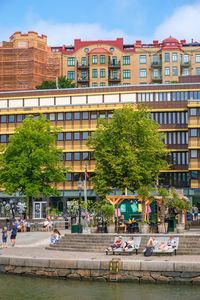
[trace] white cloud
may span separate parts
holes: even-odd
[[[199,31],[200,25],[200,3],[199,1],[191,5],[186,5],[182,6],[175,10],[173,14],[165,19],[163,23],[158,26],[155,32],[154,37],[157,39],[162,40],[170,35],[180,40],[181,39],[186,39],[189,43],[193,37],[195,41],[200,41],[200,29]]]

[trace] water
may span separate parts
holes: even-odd
[[[200,300],[200,286],[184,285],[147,284],[125,283],[114,283],[87,281],[77,281],[29,277],[25,277],[14,275],[10,275],[0,274],[0,300],[68,300],[145,300]]]

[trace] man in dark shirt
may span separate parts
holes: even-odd
[[[16,246],[15,245],[16,238],[17,232],[17,227],[14,221],[12,224],[12,228],[10,234],[10,236],[12,247]]]

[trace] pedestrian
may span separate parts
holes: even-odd
[[[194,209],[194,220],[197,221],[198,219],[198,213],[199,211],[197,206],[195,206]]]
[[[10,236],[12,247],[16,246],[15,245],[17,232],[17,227],[14,221],[12,224],[11,232],[10,230]]]
[[[7,231],[7,227],[3,227],[2,234],[3,247],[6,248],[7,248],[7,235],[8,237]]]

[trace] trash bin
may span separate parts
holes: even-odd
[[[73,225],[71,225],[71,233],[80,233],[78,232],[79,226],[78,224],[77,224]],[[81,233],[83,229],[82,225],[81,224],[81,230],[82,228]]]

